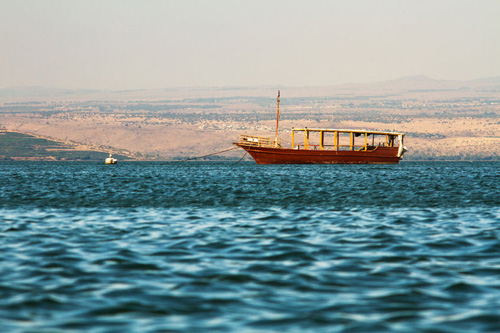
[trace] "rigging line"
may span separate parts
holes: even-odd
[[[236,162],[235,163],[235,164],[240,162],[247,154],[249,152],[245,152],[245,154]]]
[[[209,154],[201,156],[190,158],[182,160],[176,161],[177,162],[181,162],[193,160],[202,158],[206,157],[223,153],[229,151],[234,150],[240,148],[238,147],[233,147],[224,150]]]

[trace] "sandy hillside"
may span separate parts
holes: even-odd
[[[9,130],[14,130],[112,151],[117,150],[139,158],[157,158],[164,159],[200,156],[230,147],[240,134],[275,136],[276,89],[271,87],[243,88],[208,88],[118,92],[82,91],[70,94],[59,92],[28,94],[18,93],[4,96],[1,102],[0,125]],[[328,87],[282,88],[280,134],[285,144],[290,141],[289,128],[296,127],[344,128],[392,130],[408,133],[404,144],[409,148],[408,157],[461,156],[465,158],[500,156],[500,80],[442,81],[421,77],[415,77],[374,84]]]

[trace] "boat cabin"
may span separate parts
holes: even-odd
[[[397,132],[373,131],[361,130],[339,129],[297,128],[291,128],[291,145],[292,149],[301,150],[324,150],[347,151],[371,151],[381,147],[403,147],[405,134]],[[246,146],[282,148],[280,139],[260,136],[240,135],[239,144]],[[297,132],[304,132],[299,136]],[[315,143],[310,143],[313,139]]]
[[[292,128],[291,133],[291,144],[293,149],[317,150],[356,151],[367,151],[376,149],[378,147],[390,147],[403,146],[405,134],[397,132],[373,131],[362,130],[340,129]],[[303,132],[303,140],[300,140],[302,144],[296,144],[296,132]],[[317,144],[311,144],[311,137],[317,136]]]

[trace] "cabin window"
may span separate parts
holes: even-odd
[[[351,134],[353,133],[338,133],[338,150],[351,150],[352,142],[352,138]]]
[[[323,149],[328,150],[336,150],[336,133],[334,132],[323,132],[324,137],[323,144]]]
[[[390,147],[394,147],[394,143],[395,137],[394,135],[388,135],[388,146]]]
[[[309,140],[309,149],[312,150],[319,150],[320,148],[320,132],[314,131],[308,131],[309,137],[308,142]]]

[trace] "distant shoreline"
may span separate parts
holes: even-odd
[[[244,160],[240,161],[227,159],[229,160],[191,160],[187,161],[183,160],[119,160],[117,164],[128,163],[251,163],[257,165],[253,160]],[[15,163],[24,162],[30,162],[37,163],[35,162],[62,163],[104,163],[103,160],[57,160],[41,159],[37,160],[33,159],[0,159],[0,163],[5,162]],[[500,162],[499,158],[494,160],[409,160],[403,160],[399,163],[431,163],[435,162],[458,163],[473,163],[477,162],[486,163]],[[328,165],[369,165],[367,164],[325,164]],[[281,164],[284,165],[316,165],[314,164]],[[377,164],[381,166],[385,164]]]

